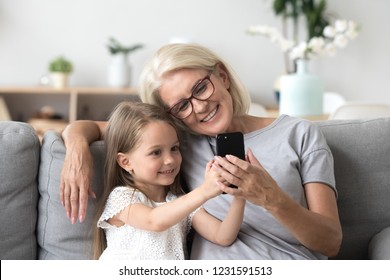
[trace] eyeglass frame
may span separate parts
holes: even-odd
[[[215,90],[215,86],[211,79],[211,75],[213,74],[213,71],[210,71],[207,75],[196,83],[193,87],[191,91],[191,96],[187,98],[182,99],[173,105],[169,108],[168,108],[167,112],[177,119],[182,120],[188,117],[192,114],[194,109],[193,108],[192,99],[195,99],[201,101],[206,101],[214,94]],[[205,81],[206,80],[208,80],[213,88],[212,92],[208,97],[204,99],[200,99],[194,96],[194,91],[197,87],[199,85]],[[175,115],[171,112],[175,106],[176,106],[182,102],[184,101],[188,101],[190,103],[191,109],[190,113],[186,116],[181,118]]]

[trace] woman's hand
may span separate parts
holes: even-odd
[[[321,183],[309,183],[304,186],[308,208],[303,207],[290,198],[277,184],[254,156],[251,150],[249,150],[245,161],[233,156],[226,156],[226,158],[217,157],[216,161],[220,167],[217,172],[226,180],[230,183],[239,187],[236,189],[226,187],[222,187],[223,191],[232,195],[242,197],[255,204],[263,207],[291,232],[302,244],[308,248],[319,252],[327,256],[335,256],[339,251],[342,238],[342,232],[337,209],[337,205],[334,191],[329,187]]]
[[[215,160],[219,166],[218,173],[222,177],[229,183],[237,186],[237,189],[226,186],[222,187],[223,191],[235,196],[240,196],[253,203],[261,206],[267,208],[278,202],[280,197],[284,195],[283,191],[282,191],[274,180],[255,157],[249,148],[246,158],[246,161],[242,160],[237,157],[230,155],[228,155],[224,158],[217,156]]]
[[[92,156],[89,149],[89,145],[87,143],[83,144],[78,144],[67,148],[61,175],[60,188],[60,199],[62,204],[65,208],[67,216],[73,225],[79,218],[80,222],[84,221],[87,209],[88,199],[88,195],[90,195],[94,198],[96,198],[95,194],[92,190],[91,183],[93,171],[93,163]]]
[[[86,216],[88,200],[88,195],[96,199],[95,193],[92,190],[91,182],[93,173],[93,159],[89,148],[89,144],[96,140],[101,139],[106,123],[82,120],[74,122],[67,126],[62,135],[66,148],[66,152],[61,174],[60,187],[60,200],[65,209],[67,216],[71,221],[73,225],[79,219],[82,223]]]

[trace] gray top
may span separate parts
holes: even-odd
[[[319,182],[327,184],[336,192],[332,154],[320,129],[311,122],[283,115],[278,118],[270,125],[264,128],[244,135],[245,149],[251,148],[255,156],[283,190],[302,206],[307,207],[305,197],[303,185],[310,182]],[[195,234],[190,259],[326,259],[326,256],[308,249],[299,243],[286,228],[282,226],[279,222],[262,207],[246,202],[244,220],[238,238],[234,244],[228,247],[221,247],[206,240]],[[182,167],[185,179],[190,189],[197,187],[203,182],[206,163],[215,156],[215,138],[185,134],[182,139],[183,163]],[[223,194],[207,202],[204,206],[207,211],[222,220],[230,206],[232,196]]]

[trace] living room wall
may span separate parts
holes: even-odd
[[[0,86],[28,86],[37,85],[41,76],[46,74],[49,61],[54,57],[61,54],[73,61],[75,69],[70,82],[72,86],[107,86],[107,69],[111,58],[106,46],[110,35],[127,45],[142,43],[145,47],[130,55],[130,61],[133,68],[133,86],[137,86],[137,79],[143,65],[156,49],[176,38],[184,39],[210,47],[232,64],[247,86],[254,100],[271,107],[277,106],[273,91],[274,80],[283,72],[283,63],[281,51],[267,39],[259,36],[248,36],[245,31],[249,25],[264,24],[280,27],[280,20],[275,17],[270,7],[271,0],[163,0],[82,0],[1,0],[0,5]],[[390,41],[388,34],[390,2],[386,0],[327,0],[328,10],[344,18],[354,20],[360,24],[362,28],[360,35],[333,58],[321,57],[311,62],[311,70],[325,80],[326,90],[338,92],[344,95],[347,100],[386,103],[390,103],[390,95],[387,90]]]

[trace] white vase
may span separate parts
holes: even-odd
[[[129,64],[127,55],[123,53],[118,53],[114,55],[113,55],[111,59],[111,62],[108,69],[108,83],[110,86],[117,87],[128,87],[130,86],[131,76],[131,69]]]
[[[323,84],[320,78],[312,74],[308,73],[308,60],[297,60],[297,72],[289,75],[283,75],[280,80],[280,97],[279,110],[280,114],[285,114],[298,117],[302,116],[323,115],[323,95],[324,89]]]
[[[50,73],[51,78],[53,87],[57,89],[61,89],[67,87],[68,85],[68,76],[70,76],[66,73],[57,72],[54,72]]]

